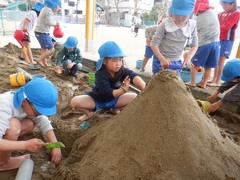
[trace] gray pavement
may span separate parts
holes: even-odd
[[[140,72],[136,68],[136,60],[143,59],[145,47],[144,29],[139,29],[139,33],[137,37],[134,37],[134,35],[129,27],[108,27],[104,25],[99,26],[95,31],[95,35],[93,41],[93,47],[91,52],[85,52],[85,24],[62,24],[61,26],[64,32],[64,37],[57,40],[64,43],[68,36],[76,36],[79,41],[78,45],[84,58],[92,60],[97,61],[99,57],[97,51],[100,46],[105,42],[111,40],[116,42],[120,45],[127,56],[125,59],[127,67],[136,71],[136,72]],[[18,42],[14,39],[13,35],[5,35],[7,36],[0,35],[0,48],[4,46],[10,42],[19,46]],[[237,49],[239,42],[239,32],[237,35],[237,39],[234,44],[234,48],[233,49],[230,58],[235,58]],[[32,31],[31,36],[31,44],[32,48],[40,48],[37,40]],[[145,75],[151,75],[151,69],[152,59],[150,59],[146,67]]]

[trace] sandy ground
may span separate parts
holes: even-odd
[[[0,93],[10,90],[15,90],[18,88],[10,86],[9,79],[9,75],[16,72],[17,66],[32,74],[43,74],[57,86],[59,93],[59,97],[57,106],[58,112],[56,115],[50,118],[54,127],[58,140],[64,143],[66,147],[62,149],[63,159],[60,165],[56,167],[50,161],[50,153],[46,148],[37,153],[31,153],[31,157],[34,161],[33,180],[61,179],[67,179],[71,180],[76,179],[145,179],[240,179],[240,159],[239,155],[240,151],[240,135],[239,116],[227,112],[219,111],[210,116],[203,113],[188,89],[181,80],[178,75],[171,71],[164,71],[150,81],[146,89],[140,93],[136,99],[130,104],[118,115],[114,116],[107,111],[97,111],[89,121],[90,127],[86,130],[81,129],[78,118],[81,114],[77,113],[69,107],[69,102],[73,96],[86,93],[92,88],[88,83],[86,73],[80,71],[77,77],[68,77],[56,75],[53,70],[53,66],[46,69],[34,70],[30,70],[27,65],[20,63],[19,54],[19,49],[10,43],[0,54],[1,82]],[[18,170],[12,170],[13,171],[0,172],[0,180],[14,180]],[[45,140],[36,128],[33,133],[23,138],[26,139],[37,137]],[[13,155],[29,153],[24,151],[16,151]],[[37,57],[40,52],[36,51],[33,56]]]

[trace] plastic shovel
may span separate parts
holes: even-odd
[[[45,147],[48,149],[59,148],[63,148],[66,146],[61,142],[50,142],[45,144],[47,145]]]

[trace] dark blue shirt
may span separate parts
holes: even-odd
[[[95,85],[91,91],[87,93],[90,96],[95,100],[105,102],[113,100],[115,98],[113,95],[113,90],[118,89],[122,86],[123,82],[127,75],[131,80],[131,84],[134,77],[138,75],[133,71],[123,67],[122,76],[118,79],[120,80],[114,80],[108,76],[108,75],[102,68],[95,73]]]

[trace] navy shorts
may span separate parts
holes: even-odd
[[[50,37],[49,33],[41,33],[35,32],[35,35],[41,47],[41,49],[53,49],[54,47],[52,42],[52,38]]]
[[[154,75],[159,72],[162,67],[161,68],[161,64],[157,57],[155,55],[153,56],[152,67],[152,71],[153,75]],[[171,61],[171,65],[177,66],[180,67],[182,66],[182,64],[181,60],[177,60],[179,61]],[[179,72],[182,70],[180,69],[176,70],[177,71]],[[175,69],[168,68],[170,69],[168,70],[175,70]]]
[[[152,57],[154,54],[150,46],[146,45],[145,50],[145,55],[144,56],[148,58],[152,58]]]
[[[222,56],[228,58],[230,57],[228,56],[230,56],[234,41],[232,40],[221,40],[220,43],[220,48],[221,46],[220,51],[220,56]]]
[[[200,46],[199,46],[197,51],[192,59],[192,63],[196,66],[200,66],[210,68],[216,68],[218,66],[218,62],[220,51],[220,42],[214,42],[206,45]]]
[[[112,109],[110,108],[114,109],[118,109],[116,107],[116,105],[119,99],[119,97],[114,98],[112,101],[110,101],[105,102],[93,100],[95,101],[95,106],[96,104],[95,110],[104,109]]]

